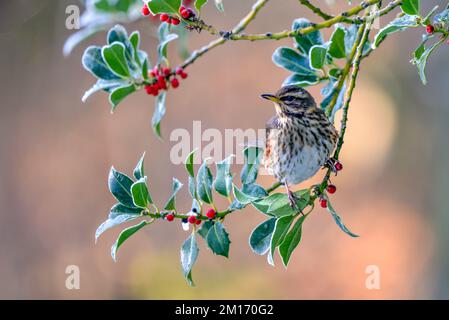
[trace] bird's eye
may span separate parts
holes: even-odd
[[[286,96],[281,98],[282,101],[285,102],[290,102],[294,100],[295,98],[296,97],[289,95],[291,96]]]

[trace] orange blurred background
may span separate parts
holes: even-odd
[[[346,142],[341,158],[346,169],[332,181],[339,187],[332,203],[351,230],[362,236],[354,240],[341,232],[327,212],[318,208],[304,225],[302,241],[286,271],[278,260],[275,268],[269,266],[264,258],[251,253],[248,243],[249,232],[265,218],[250,207],[226,220],[232,242],[229,260],[213,255],[202,243],[199,259],[192,273],[198,287],[190,288],[183,279],[179,264],[179,248],[187,235],[177,223],[156,223],[137,234],[121,248],[117,264],[108,255],[119,228],[109,231],[94,245],[94,230],[106,217],[114,201],[107,188],[107,176],[111,164],[121,171],[130,172],[143,151],[147,152],[146,168],[153,198],[163,203],[170,192],[172,175],[186,182],[183,165],[172,165],[168,159],[173,144],[168,138],[172,130],[183,127],[191,132],[193,120],[201,121],[203,129],[212,128],[262,128],[274,110],[259,98],[259,93],[276,91],[288,73],[271,63],[271,55],[277,46],[291,46],[291,39],[275,42],[239,42],[226,44],[208,53],[189,68],[189,78],[167,97],[167,114],[162,124],[163,141],[152,134],[150,122],[153,110],[153,98],[139,92],[126,99],[111,116],[106,94],[98,94],[83,105],[81,96],[95,81],[81,66],[81,55],[88,44],[104,44],[106,35],[102,33],[83,43],[67,59],[61,55],[64,41],[71,32],[65,29],[65,7],[78,1],[20,0],[0,3],[0,68],[1,72],[0,152],[0,298],[99,298],[194,299],[198,298],[261,299],[410,299],[449,298],[449,220],[447,198],[449,186],[449,148],[447,141],[449,130],[449,47],[443,46],[431,57],[427,68],[429,85],[422,86],[415,67],[408,62],[424,31],[416,29],[393,35],[363,63],[351,110]],[[248,32],[278,31],[288,28],[296,17],[313,17],[294,0],[273,0],[260,12],[260,16],[248,28]],[[204,18],[227,31],[251,8],[252,2],[224,0],[226,12],[220,15],[210,3],[204,10]],[[154,56],[156,51],[155,26],[145,19],[125,27],[130,31],[139,29],[143,36],[142,47]],[[69,264],[80,267],[81,290],[67,290],[65,270]],[[380,290],[366,289],[367,266],[378,266],[380,273]],[[193,50],[213,38],[203,33],[191,35],[189,47]],[[188,211],[190,201],[185,187],[178,199],[178,207]],[[338,5],[325,8],[334,14],[344,10],[346,1],[337,1]],[[445,5],[446,1],[422,1],[425,13],[436,4]],[[319,86],[310,89],[320,102]],[[273,180],[265,176],[260,182],[267,187]],[[379,21],[383,27],[391,17]]]

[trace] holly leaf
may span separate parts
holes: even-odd
[[[251,248],[255,253],[259,255],[263,255],[269,250],[270,246],[270,242],[277,218],[272,218],[263,222],[256,227],[252,232],[249,239],[249,243]]]
[[[347,234],[352,237],[359,237],[358,235],[353,233],[343,224],[342,220],[338,214],[336,212],[332,206],[328,198],[327,199],[327,211],[331,214],[334,219],[336,223],[340,228],[341,230]]]
[[[147,177],[143,177],[134,183],[131,187],[131,191],[133,199],[133,201],[136,207],[145,208],[149,205],[147,204],[151,204],[154,202],[153,201],[149,193],[147,185]]]
[[[106,63],[109,68],[113,73],[122,78],[130,78],[130,72],[127,61],[125,55],[125,47],[122,43],[114,42],[113,44],[106,46],[102,47],[102,55],[103,59]]]
[[[108,219],[101,224],[97,229],[95,233],[95,243],[98,239],[102,233],[109,229],[125,222],[131,221],[140,217],[141,217],[142,208],[129,208],[121,204],[116,204],[111,208]]]
[[[200,199],[206,203],[211,204],[212,204],[213,201],[212,196],[212,189],[213,177],[211,172],[205,160],[199,169],[197,177],[197,193]]]
[[[121,232],[113,246],[111,248],[111,255],[113,260],[116,261],[116,259],[117,251],[126,240],[138,231],[150,223],[147,221],[142,221],[138,224],[130,227],[126,229]]]
[[[82,102],[85,103],[90,96],[95,93],[102,90],[107,92],[111,92],[117,88],[122,87],[129,85],[129,80],[127,79],[120,79],[108,80],[98,79],[96,83],[88,90],[85,92],[82,98]]]
[[[275,50],[272,57],[273,62],[278,66],[299,75],[306,76],[311,76],[315,75],[315,71],[310,68],[310,65],[307,57],[300,54],[296,51],[290,48],[284,47],[280,47]]]
[[[194,177],[195,176],[194,171],[194,156],[198,149],[195,149],[189,153],[185,160],[185,167],[190,177]]]
[[[178,38],[178,35],[174,33],[170,33],[170,29],[169,24],[165,23],[162,23],[158,29],[159,44],[158,47],[158,63],[160,63],[163,61],[167,61],[167,47],[169,43],[170,42]]]
[[[401,8],[405,14],[412,15],[419,15],[420,13],[420,0],[403,0],[401,6]]]
[[[152,1],[147,1],[146,3],[152,14],[155,15],[161,13],[166,13],[176,15],[178,15],[180,6],[181,6],[181,0],[150,0]]]
[[[299,244],[301,239],[302,229],[302,224],[306,216],[300,216],[290,231],[286,235],[283,242],[279,245],[279,252],[282,261],[285,267],[287,267],[293,252]]]
[[[102,51],[101,47],[95,46],[89,46],[85,51],[82,58],[82,64],[84,68],[96,77],[100,79],[107,80],[117,80],[121,78],[112,72],[109,67],[106,63],[102,56]]]
[[[224,8],[223,1],[221,0],[214,0],[216,8],[221,12],[224,12]]]
[[[170,211],[171,210],[176,210],[176,205],[175,201],[176,199],[176,195],[183,185],[178,179],[174,178],[173,177],[172,189],[172,193],[170,197],[164,207],[164,210]]]
[[[293,216],[284,216],[277,219],[274,228],[270,241],[269,245],[270,249],[268,256],[268,262],[274,267],[274,261],[273,256],[276,248],[281,245],[284,241],[290,227],[295,217]]]
[[[274,216],[279,217],[290,215],[297,213],[299,208],[299,211],[303,211],[308,205],[310,198],[310,194],[308,189],[305,189],[294,192],[295,197],[296,195],[297,200],[296,202],[298,209],[293,209],[290,204],[287,194],[283,194],[272,202],[269,206],[267,213]]]
[[[345,58],[346,56],[345,35],[345,28],[341,26],[337,26],[332,35],[330,41],[330,43],[328,51],[329,55],[333,57],[334,58]]]
[[[323,39],[320,31],[316,30],[305,35],[299,35],[295,36],[295,43],[296,47],[303,55],[308,56],[310,48],[316,45],[323,45]],[[292,31],[294,31],[308,27],[313,24],[305,18],[300,18],[293,21],[292,27]]]
[[[192,278],[192,268],[196,261],[198,256],[199,250],[196,238],[193,232],[186,240],[183,244],[181,248],[180,257],[183,274],[185,278],[190,286],[195,286]]]
[[[201,10],[201,9],[208,1],[209,0],[196,0],[194,5],[196,9],[198,12],[199,14]]]
[[[215,222],[210,220],[208,220],[203,223],[198,231],[198,233],[202,238],[206,240],[207,236],[207,234],[209,231],[213,226]]]
[[[165,104],[166,100],[166,92],[162,92],[157,96],[155,104],[155,110],[153,114],[152,120],[152,124],[153,130],[159,138],[160,136],[161,138],[161,130],[160,123],[166,112],[166,108]]]
[[[221,222],[215,222],[213,226],[209,230],[206,237],[207,244],[214,254],[223,256],[228,258],[229,252],[229,248],[230,242],[228,234],[225,229]]]
[[[133,84],[128,84],[127,86],[123,86],[112,89],[112,90],[109,96],[109,101],[112,106],[111,112],[114,112],[115,109],[121,101],[122,101],[128,96],[136,91],[136,86]]]
[[[108,182],[109,189],[113,196],[122,204],[130,208],[135,208],[133,201],[131,192],[131,188],[133,181],[129,177],[124,174],[120,172],[116,171],[114,167],[111,167],[109,175]]]
[[[263,149],[258,147],[248,147],[243,150],[244,156],[244,165],[240,174],[241,180],[243,184],[250,184],[254,183],[257,179],[261,158],[263,153]]]
[[[317,75],[312,75],[306,76],[297,74],[293,74],[286,78],[283,83],[282,86],[292,85],[296,85],[301,87],[305,87],[317,84],[321,81]]]
[[[326,62],[327,50],[327,46],[325,45],[315,45],[310,49],[309,54],[310,67],[316,70],[322,70]]]
[[[134,177],[138,180],[144,177],[145,176],[144,171],[144,167],[145,153],[145,151],[139,160],[133,172]]]
[[[230,168],[234,155],[230,155],[230,156],[220,162],[216,162],[216,176],[213,185],[214,189],[221,195],[228,198],[232,190],[232,173],[230,172]]]
[[[429,57],[434,50],[445,41],[444,37],[437,42],[432,45],[424,50],[423,52],[416,52],[415,50],[415,55],[419,55],[418,59],[414,60],[414,63],[417,65],[420,78],[423,84],[426,85],[427,83],[427,78],[425,72],[425,70],[427,63]]]
[[[372,46],[373,50],[390,34],[410,28],[419,26],[418,22],[418,17],[411,15],[405,15],[398,18],[389,23],[389,24],[378,32],[375,37]]]

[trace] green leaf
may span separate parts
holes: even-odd
[[[418,16],[405,15],[398,18],[389,23],[389,24],[378,32],[375,37],[372,46],[374,49],[390,34],[400,31],[402,31],[408,28],[415,27],[419,26],[418,21]]]
[[[292,223],[293,222],[295,217],[293,216],[286,216],[276,219],[276,221],[270,242],[270,249],[269,253],[268,258],[269,263],[274,266],[274,262],[273,257],[275,250],[275,249],[283,243]]]
[[[121,25],[116,25],[110,29],[107,36],[107,43],[110,45],[116,42],[122,43],[126,48],[127,50],[131,49],[131,43],[130,43],[126,29]]]
[[[145,176],[144,171],[144,167],[145,153],[145,151],[139,160],[133,172],[134,177],[138,180],[144,177]]]
[[[309,86],[314,85],[320,82],[320,78],[316,75],[311,75],[307,76],[296,74],[292,74],[292,75],[285,79],[282,85],[283,86],[292,85],[296,85],[301,87],[305,87]]]
[[[98,79],[96,83],[87,91],[84,94],[82,98],[82,102],[86,102],[89,97],[93,94],[97,92],[102,90],[105,91],[110,92],[119,87],[122,87],[130,84],[128,80],[119,79],[113,80],[108,80]]]
[[[254,197],[259,198],[257,199],[263,198],[268,196],[268,194],[265,189],[261,186],[257,184],[253,183],[249,184],[244,184],[242,187],[241,191],[245,194]]]
[[[259,255],[263,255],[269,250],[270,246],[270,241],[276,222],[276,218],[272,218],[263,222],[256,227],[251,234],[249,239],[249,243],[251,248],[255,253]]]
[[[213,226],[209,230],[206,238],[207,244],[214,254],[220,255],[228,258],[229,253],[229,249],[230,241],[227,233],[224,227],[221,222],[215,222]]]
[[[232,173],[230,172],[230,168],[234,155],[230,155],[230,156],[220,162],[216,162],[216,177],[213,183],[214,189],[221,195],[225,197],[229,197],[229,196],[232,191]]]
[[[109,68],[113,73],[123,78],[130,78],[130,72],[125,55],[125,47],[122,43],[116,42],[110,45],[102,47],[102,56]]]
[[[241,180],[243,184],[250,184],[254,183],[257,179],[261,158],[263,153],[263,149],[258,147],[248,147],[243,150],[244,156],[244,165],[240,174]]]
[[[303,55],[307,56],[311,47],[315,45],[323,45],[323,39],[320,31],[317,30],[312,32],[305,35],[299,35],[295,36],[295,43],[297,48]],[[304,18],[294,20],[292,27],[293,31],[311,26],[313,24]]]
[[[198,256],[199,250],[196,238],[193,232],[186,240],[183,244],[181,248],[180,259],[184,277],[185,277],[189,285],[194,286],[194,283],[192,277],[192,268],[196,261]]]
[[[278,217],[286,216],[288,215],[292,215],[298,212],[298,210],[291,208],[289,200],[287,195],[283,193],[283,195],[271,203],[268,209],[268,214]],[[296,203],[299,209],[299,210],[303,211],[307,206],[310,199],[310,194],[308,189],[300,190],[293,193],[298,199]]]
[[[419,15],[420,13],[420,0],[403,0],[402,3],[401,7],[404,13],[410,15]]]
[[[183,185],[180,181],[175,178],[173,178],[172,191],[172,193],[169,199],[165,205],[164,208],[164,210],[170,211],[171,210],[176,210],[176,205],[175,201],[176,199],[176,195]]]
[[[273,62],[278,66],[290,71],[299,75],[306,76],[311,76],[315,75],[315,71],[310,68],[309,62],[307,57],[301,55],[293,49],[285,47],[279,47],[274,51],[272,58]]]
[[[163,61],[167,61],[167,47],[169,43],[170,42],[178,38],[178,35],[174,33],[170,33],[170,29],[169,24],[165,23],[162,23],[159,28],[158,31],[159,42],[158,49],[158,63],[160,63]]]
[[[138,224],[130,227],[126,229],[121,232],[113,246],[111,248],[111,255],[114,261],[116,261],[116,255],[118,250],[123,243],[130,237],[138,231],[150,223],[147,221],[142,221]]]
[[[115,170],[112,166],[109,174],[108,183],[109,189],[113,196],[122,204],[128,207],[133,208],[135,207],[133,201],[131,193],[131,188],[133,181],[129,177],[122,173]]]
[[[178,15],[180,6],[181,6],[181,0],[153,0],[149,1],[146,1],[148,7],[153,15],[155,15],[161,13],[166,13],[176,15]]]
[[[439,46],[445,41],[445,38],[441,38],[440,40],[429,47],[425,49],[425,44],[427,40],[426,38],[425,38],[420,46],[416,49],[414,53],[415,57],[412,61],[412,63],[417,65],[416,66],[418,67],[419,77],[420,77],[423,84],[426,85],[427,83],[427,79],[425,71],[426,71],[427,60],[428,60],[431,53]]]
[[[109,96],[109,100],[112,107],[111,112],[113,112],[120,102],[128,96],[136,91],[136,88],[134,84],[130,84],[130,85],[122,87],[119,87],[112,90]]]
[[[337,26],[331,37],[328,53],[334,58],[344,58],[346,57],[345,36],[345,32],[346,34],[344,27],[338,26]]]
[[[189,192],[192,198],[196,199],[198,197],[196,189],[196,182],[194,177],[190,176],[188,178],[188,184]]]
[[[138,208],[129,208],[121,204],[117,204],[112,207],[110,211],[109,218],[100,225],[97,229],[95,233],[95,243],[98,239],[102,233],[109,229],[125,222],[131,221],[140,217],[141,215],[142,209]]]
[[[196,9],[198,12],[199,14],[201,10],[201,8],[209,1],[207,0],[195,0],[195,5],[194,5]]]
[[[185,160],[185,165],[186,169],[189,174],[190,177],[194,177],[195,176],[194,171],[194,156],[198,149],[195,149],[189,153]]]
[[[285,195],[280,193],[274,193],[265,198],[256,200],[251,203],[256,209],[265,214],[268,214],[270,205],[274,202],[281,198],[285,197]]]
[[[310,49],[309,53],[310,67],[314,69],[319,70],[323,69],[324,65],[325,65],[327,52],[327,47],[324,45],[315,45]]]
[[[221,12],[224,12],[224,8],[223,1],[221,0],[214,0],[216,8]]]
[[[147,177],[143,177],[136,182],[131,186],[131,191],[133,198],[134,203],[136,207],[145,208],[149,205],[147,204],[152,204],[153,202],[148,190],[147,185]]]
[[[114,80],[121,79],[113,73],[112,73],[110,69],[102,57],[101,48],[96,46],[89,46],[85,51],[82,58],[82,64],[85,69],[95,76],[100,79],[107,80]]]
[[[283,263],[285,267],[287,267],[290,259],[293,252],[300,242],[301,238],[302,230],[302,224],[306,216],[301,216],[295,223],[291,230],[285,235],[284,241],[280,244],[279,249],[279,253],[281,257]]]
[[[213,226],[215,222],[213,221],[208,220],[203,223],[198,231],[198,234],[204,239],[206,239],[209,231]]]
[[[166,112],[166,108],[165,104],[166,100],[166,92],[164,91],[157,96],[155,104],[155,110],[153,114],[152,121],[152,125],[153,129],[157,136],[161,137],[161,132],[160,123]]]
[[[109,13],[125,13],[134,5],[136,1],[134,0],[95,0],[94,3],[95,9]]]
[[[212,189],[213,177],[211,172],[205,160],[198,171],[197,182],[197,193],[200,199],[206,203],[211,204],[213,203],[212,194]]]
[[[351,232],[343,223],[340,217],[336,212],[332,206],[328,198],[327,200],[327,208],[328,212],[330,212],[336,223],[340,228],[341,230],[347,234],[352,237],[359,237],[358,235]]]
[[[260,199],[260,197],[252,196],[253,195],[243,193],[242,191],[237,188],[237,186],[233,185],[233,191],[235,199],[243,206],[245,206],[248,204]]]

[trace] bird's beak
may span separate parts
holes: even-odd
[[[264,99],[266,99],[272,101],[276,103],[279,103],[280,101],[281,100],[274,95],[270,94],[263,94],[260,96]]]

